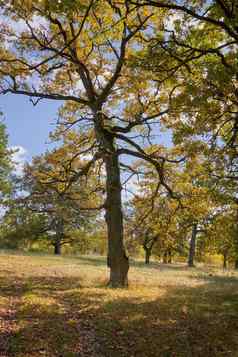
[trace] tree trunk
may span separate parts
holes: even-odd
[[[145,264],[149,264],[150,262],[151,253],[151,249],[145,248],[144,247],[145,253]]]
[[[225,251],[223,254],[223,269],[227,269],[227,254]]]
[[[146,230],[143,244],[143,248],[145,252],[145,264],[149,264],[150,263],[150,259],[152,252],[153,247],[156,242],[158,239],[158,235],[156,234],[152,235],[151,230],[150,228]]]
[[[168,257],[168,264],[172,264],[172,254],[171,249],[168,249],[168,253],[167,251]]]
[[[163,255],[163,264],[167,264],[168,262],[168,258],[167,251],[165,251]]]
[[[57,255],[61,255],[61,245],[59,240],[57,240],[54,244],[54,254]]]
[[[189,267],[194,267],[194,260],[196,248],[196,244],[197,228],[197,224],[193,224],[192,229],[192,235],[191,237],[189,249],[188,264]]]
[[[123,240],[123,220],[121,196],[121,190],[120,173],[118,157],[116,153],[110,152],[105,155],[106,171],[107,176],[106,181],[106,190],[107,194],[106,205],[106,218],[108,233],[108,265],[110,269],[110,276],[109,285],[113,287],[122,287],[127,286],[128,282],[129,259],[126,255]]]
[[[63,241],[64,235],[64,223],[61,217],[60,216],[57,220],[56,229],[56,239],[54,243],[54,254],[57,255],[61,255],[62,239]]]
[[[110,276],[108,285],[112,287],[123,287],[128,285],[128,280],[129,260],[126,254],[123,241],[124,236],[123,227],[123,219],[122,206],[121,191],[120,168],[117,150],[113,134],[108,130],[104,128],[104,117],[100,109],[102,108],[94,108],[94,120],[96,137],[100,145],[100,148],[106,168],[106,197],[105,210],[106,212],[105,217],[107,225],[108,243],[108,252],[107,263],[110,270]]]
[[[236,233],[234,237],[234,242],[235,258],[235,262],[234,266],[235,270],[238,270],[238,199],[236,199],[237,208],[236,211]]]

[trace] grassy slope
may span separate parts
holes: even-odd
[[[41,256],[0,255],[0,356],[31,357],[46,356],[50,357],[103,356],[111,357],[128,356],[145,357],[149,356],[180,357],[238,356],[238,274],[206,271],[201,269],[188,270],[185,266],[174,265],[165,268],[155,264],[148,268],[138,263],[130,269],[130,289],[112,290],[104,287],[107,271],[103,259],[90,257],[74,258],[60,258]]]

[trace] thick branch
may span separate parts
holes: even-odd
[[[4,94],[4,95],[8,93],[23,95],[30,97],[40,98],[45,99],[55,100],[64,101],[72,101],[83,104],[88,104],[88,101],[81,98],[70,95],[65,95],[53,93],[51,94],[44,93],[33,91],[34,92],[29,91],[11,88],[7,88],[9,89],[2,90],[0,93],[0,94]]]

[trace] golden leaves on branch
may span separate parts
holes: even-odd
[[[33,1],[31,0],[12,0],[13,7],[14,6],[24,8],[30,11],[32,9]]]

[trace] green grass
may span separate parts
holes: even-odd
[[[130,271],[130,285],[128,289],[119,289],[113,290],[105,287],[108,272],[103,257],[62,257],[11,254],[0,254],[0,356],[29,357],[45,356],[50,357],[77,357],[81,356],[106,357],[132,356],[137,357],[181,357],[238,356],[238,274],[231,271],[226,273],[215,269],[195,268],[189,269],[182,265],[160,266],[154,262],[149,268],[141,263],[134,263]]]

